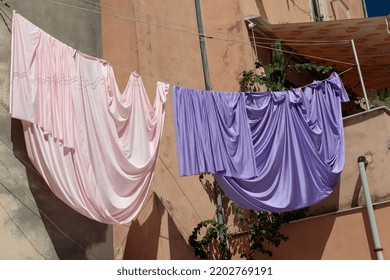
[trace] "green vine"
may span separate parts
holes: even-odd
[[[242,71],[242,78],[240,82],[241,89],[244,91],[260,91],[261,85],[265,85],[269,90],[278,91],[284,89],[286,71],[290,70],[291,66],[285,63],[284,54],[283,54],[280,41],[276,41],[272,46],[273,49],[271,63],[265,66],[262,62],[256,61],[255,64],[256,69],[264,68],[264,74],[257,74],[255,70]]]
[[[299,210],[282,213],[277,213],[261,212],[250,210],[245,216],[243,209],[242,209],[234,205],[236,217],[246,230],[249,246],[250,247],[240,254],[240,258],[252,259],[257,252],[271,257],[273,252],[269,249],[269,245],[276,247],[280,245],[282,241],[287,241],[288,237],[280,232],[280,228],[283,224],[287,224],[291,221],[303,218],[305,217],[306,209]]]
[[[291,54],[285,62],[285,60],[281,41],[277,40],[272,46],[273,51],[272,52],[271,63],[264,65],[264,63],[257,61],[255,63],[255,69],[263,68],[264,72],[263,74],[258,74],[256,70],[250,70],[241,72],[242,77],[240,81],[241,90],[247,92],[257,92],[261,91],[261,86],[264,85],[268,90],[277,91],[286,90],[286,73],[294,70],[300,73],[305,70],[310,72],[314,77],[316,79],[323,79],[331,73],[335,68],[331,66],[326,66],[309,63],[297,63],[293,66],[289,64],[292,58]]]
[[[227,233],[227,229],[226,225],[220,225],[217,221],[213,220],[207,220],[199,223],[194,229],[192,233],[189,238],[189,243],[193,248],[195,254],[198,258],[205,259],[211,259],[211,254],[212,248],[215,242],[217,242],[218,254],[220,259],[225,260],[231,259],[232,255],[227,241],[232,237]],[[201,239],[199,239],[203,228],[205,229],[205,233],[203,235]],[[221,238],[222,235],[225,238]]]
[[[288,237],[280,232],[280,228],[283,224],[287,224],[291,221],[305,217],[306,209],[281,213],[277,213],[261,212],[250,210],[246,213],[239,207],[233,203],[231,207],[234,209],[234,214],[238,224],[241,229],[241,234],[235,234],[229,233],[226,225],[219,224],[216,220],[212,219],[200,222],[193,230],[189,238],[189,243],[197,257],[201,259],[207,259],[218,258],[223,260],[227,260],[231,259],[233,254],[230,244],[234,244],[236,240],[240,238],[245,239],[247,245],[235,249],[239,254],[241,258],[249,259],[253,259],[256,253],[266,254],[271,257],[272,253],[269,247],[271,246],[278,247],[282,241],[287,241]]]
[[[307,70],[315,74],[316,78],[321,79],[322,79],[329,75],[335,69],[331,66],[327,66],[319,65],[311,63],[304,63],[298,64],[299,63],[295,64],[295,70],[299,72],[302,70]]]
[[[216,258],[224,260],[232,259],[233,252],[238,253],[241,258],[249,259],[253,259],[256,253],[265,254],[272,257],[272,253],[269,247],[271,246],[278,247],[283,241],[287,241],[288,237],[280,232],[280,228],[283,224],[287,224],[291,221],[305,217],[306,209],[282,213],[274,213],[245,210],[232,203],[226,211],[233,214],[235,218],[235,223],[239,233],[232,233],[228,231],[228,227],[224,224],[220,224],[214,219],[206,220],[197,224],[189,238],[189,243],[197,257],[201,259],[212,259]],[[199,178],[204,186],[208,186],[210,193],[215,193],[221,190],[217,181],[214,179],[212,184],[206,179],[205,174],[200,174]],[[243,243],[247,244],[244,247],[235,245]],[[241,242],[236,241],[241,240]]]

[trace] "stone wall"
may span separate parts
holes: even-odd
[[[0,174],[0,259],[113,259],[113,247],[112,226],[99,223],[91,220],[77,213],[55,197],[29,160],[26,152],[21,124],[19,120],[11,119],[9,113],[9,91],[11,36],[9,29],[12,25],[12,10],[0,3],[5,21],[0,20]],[[28,1],[20,0],[7,0],[9,5],[30,21],[64,43],[87,54],[98,57],[102,57],[100,4],[99,0],[88,1],[66,0],[49,1],[41,0]]]

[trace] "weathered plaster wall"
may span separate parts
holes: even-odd
[[[261,0],[251,2],[256,2],[260,9],[260,15],[271,24],[278,24],[300,22],[310,22],[314,20],[313,11],[312,0],[290,0],[286,1],[282,0]],[[324,21],[345,19],[352,18],[360,18],[364,17],[362,2],[354,0],[346,0],[342,1],[347,5],[345,9],[341,1],[327,0],[318,0],[320,11]]]
[[[283,231],[289,238],[288,242],[283,242],[278,249],[271,249],[273,253],[272,259],[283,260],[364,260],[377,259],[366,209],[360,208],[358,209],[340,213],[316,217],[290,224],[283,227]],[[388,218],[390,214],[390,203],[374,206],[377,225],[385,259],[389,259],[390,241],[388,237],[390,233],[390,226],[388,222]],[[259,259],[270,259],[262,255],[256,257]]]
[[[328,0],[327,7],[329,13],[328,20],[339,20],[346,19],[359,18],[363,18],[364,16],[364,12],[363,8],[362,1],[351,0],[335,1],[330,1]],[[345,5],[342,4],[344,3]]]
[[[11,35],[7,28],[6,24],[0,21],[0,150],[0,259],[113,259],[112,227],[92,221],[72,210],[53,195],[43,180],[33,167],[27,156],[20,121],[11,119],[8,112],[9,106],[9,75]],[[21,0],[7,0],[10,6],[36,25],[63,42],[87,54],[98,57],[102,57],[101,38],[100,1],[57,0],[58,4],[42,0],[27,1]],[[11,17],[11,10],[0,3],[0,7]],[[11,27],[12,23],[5,17],[7,25]]]

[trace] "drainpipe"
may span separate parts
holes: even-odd
[[[358,158],[358,166],[364,194],[368,216],[374,243],[374,251],[376,252],[378,261],[379,260],[384,260],[383,253],[383,249],[380,242],[379,235],[376,222],[374,211],[370,194],[367,177],[366,174],[365,165],[366,159],[363,155]]]
[[[353,38],[352,40],[351,38],[351,43],[355,59],[360,80],[364,96],[366,102],[367,110],[368,111],[370,111],[370,106],[364,82],[361,70],[359,61],[356,50],[356,49]]]
[[[211,83],[207,56],[203,26],[202,19],[200,3],[200,0],[195,0],[195,4],[197,21],[199,37],[200,45],[202,60],[204,77],[206,90],[211,90]],[[215,186],[216,190],[217,200],[217,214],[218,224],[223,225],[224,223],[223,211],[222,200],[222,196],[221,191],[219,186]],[[222,242],[225,238],[223,232],[220,232],[220,235]]]
[[[200,0],[195,0],[196,13],[199,37],[201,52],[203,68],[205,83],[206,90],[211,90],[211,82],[210,78],[208,61],[207,56],[203,26],[202,17],[201,13]]]

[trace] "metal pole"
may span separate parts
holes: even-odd
[[[201,52],[203,68],[204,77],[206,90],[211,90],[211,82],[210,78],[208,61],[207,56],[203,26],[202,20],[201,9],[199,0],[195,0],[196,13],[199,37]]]
[[[351,39],[351,42],[354,55],[356,64],[357,65],[357,69],[359,74],[361,84],[364,96],[364,97],[366,101],[367,110],[369,111],[370,109],[369,101],[368,99],[366,90],[363,78],[361,71],[361,70],[358,58],[355,45],[353,39]]]
[[[200,45],[201,51],[203,68],[205,84],[206,90],[211,90],[211,82],[210,78],[208,61],[207,56],[203,26],[202,20],[201,9],[199,0],[195,0],[196,13]],[[223,211],[222,200],[221,189],[220,191],[219,186],[215,186],[216,190],[217,200],[217,210],[218,224],[223,225],[224,223]],[[220,232],[221,240],[225,239],[223,232]]]
[[[364,16],[366,19],[368,17],[366,4],[365,0],[362,0],[362,4]]]
[[[380,242],[379,235],[376,222],[374,211],[370,194],[367,177],[366,176],[365,165],[366,159],[363,155],[358,158],[358,166],[364,194],[369,220],[373,238],[374,244],[374,251],[376,252],[378,261],[379,260],[384,260],[383,253],[383,249]]]

